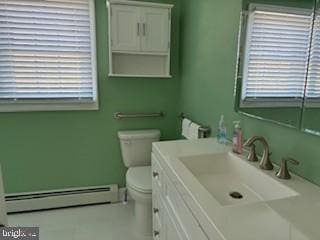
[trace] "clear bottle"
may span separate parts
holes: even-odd
[[[224,115],[221,115],[219,123],[219,125],[217,137],[218,142],[222,144],[226,144],[227,140],[227,130],[224,123]]]
[[[234,125],[233,140],[233,152],[238,154],[242,154],[243,146],[242,148],[243,135],[242,130],[240,125],[240,121],[234,121],[235,127]]]

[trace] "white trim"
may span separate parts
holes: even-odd
[[[304,107],[309,108],[319,108],[320,106],[320,99],[310,99],[306,98],[305,100]]]
[[[172,30],[172,12],[171,7],[168,12],[168,19],[169,17],[168,25],[169,23],[168,30],[168,52],[167,69],[167,73],[171,78],[170,72],[171,74],[171,45],[172,41],[171,36],[172,38],[171,34]]]
[[[40,210],[85,205],[105,203],[114,203],[118,202],[119,198],[118,185],[109,185],[107,186],[98,186],[79,188],[64,189],[47,191],[33,192],[22,193],[12,194],[6,194],[6,200],[7,212],[10,213],[28,211]],[[103,188],[110,188],[110,191],[107,191]],[[37,197],[32,197],[35,195],[41,195]],[[78,193],[75,191],[84,191]],[[11,200],[7,198],[10,196]]]
[[[166,8],[170,9],[174,7],[174,5],[172,4],[164,4],[160,3],[144,2],[135,1],[121,0],[108,0],[106,1],[107,7],[108,7],[113,4],[125,5],[136,6],[154,7],[162,8]]]
[[[279,99],[276,98],[272,99],[259,99],[245,100],[241,100],[240,103],[240,108],[270,108],[289,107],[302,107],[303,103],[303,99],[299,100],[294,99],[290,100],[290,99],[287,100],[283,99]]]
[[[108,58],[109,72],[109,76],[113,73],[113,69],[112,52],[112,27],[111,23],[112,17],[112,9],[110,5],[109,7],[109,1],[107,0],[106,1],[108,13]]]
[[[93,99],[96,103],[98,107],[98,85],[97,70],[98,72],[97,65],[97,59],[96,32],[96,24],[95,5],[95,0],[89,0],[90,20],[90,27],[91,47],[91,55],[92,63],[91,61],[92,67],[92,71],[93,91]]]
[[[241,52],[241,47],[242,39],[244,34],[243,33],[244,25],[243,27],[244,19],[246,16],[247,12],[245,11],[241,11],[240,14],[239,26],[237,44],[237,49],[236,66],[234,88],[234,97],[238,96],[237,95],[237,89],[239,80],[242,79],[239,73],[243,71],[243,69],[241,69],[241,57],[243,54],[242,50]]]
[[[99,106],[98,102],[74,102],[70,101],[69,103],[67,102],[50,101],[39,103],[31,102],[27,101],[29,102],[19,103],[1,103],[0,106],[0,112],[23,112],[44,111],[71,111],[90,110],[94,111],[95,110],[99,110]]]
[[[252,4],[250,4],[249,7],[250,11],[249,9],[247,19],[246,33],[245,38],[244,55],[244,59],[242,73],[241,93],[241,102],[246,96],[246,88],[243,86],[246,86],[247,82],[248,74],[247,68],[248,70],[249,55],[249,51],[248,49],[250,45],[250,37],[252,34],[253,17],[251,16],[254,14],[251,10],[252,10]]]
[[[294,129],[297,129],[297,126],[288,124],[274,120],[269,119],[257,116],[258,115],[249,114],[251,113],[244,112],[240,110],[238,113],[244,116],[263,121],[268,122],[281,126],[283,126]]]
[[[302,8],[287,6],[276,5],[268,4],[250,3],[249,6],[249,12],[253,12],[254,10],[258,9],[258,11],[269,11],[271,10],[278,13],[286,13],[291,14],[293,13],[300,14],[304,12],[305,12],[306,17],[307,16],[313,12],[313,10],[308,8]]]
[[[247,19],[246,36],[244,50],[244,60],[242,72],[241,94],[241,102],[246,96],[246,89],[247,88],[243,87],[247,85],[248,72],[249,54],[250,49],[248,49],[250,46],[250,37],[252,34],[253,16],[251,16],[255,13],[252,10],[253,7],[251,3],[249,6],[248,16]]]

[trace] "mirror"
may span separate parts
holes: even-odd
[[[235,105],[236,111],[253,117],[278,123],[284,125],[296,128],[300,128],[306,82],[308,71],[309,53],[310,41],[312,33],[314,5],[314,0],[243,0],[242,5],[242,15],[240,23],[239,38],[238,60],[235,93]]]
[[[316,7],[313,30],[310,55],[310,59],[309,64],[307,81],[305,95],[302,123],[302,129],[307,132],[315,134],[320,135],[320,11],[320,4],[319,0],[317,0]]]

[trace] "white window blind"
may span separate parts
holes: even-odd
[[[313,32],[311,48],[310,55],[310,59],[308,75],[306,94],[307,99],[318,100],[320,99],[320,16],[320,12],[317,12],[314,22],[314,28]]]
[[[262,99],[286,99],[286,100],[303,98],[308,64],[307,66],[312,26],[313,15],[311,10],[292,8],[283,8],[278,6],[258,5],[250,5],[247,29],[247,33],[243,74],[242,101],[258,101]]]
[[[44,100],[60,100],[64,102],[74,101],[72,102],[82,101],[87,102],[96,100],[96,84],[94,10],[94,0],[0,0],[0,101],[11,101],[15,102],[29,100],[40,102]]]

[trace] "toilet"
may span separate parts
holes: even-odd
[[[135,230],[139,236],[152,236],[152,188],[151,165],[151,159],[152,143],[160,140],[160,130],[137,130],[135,131],[122,131],[118,132],[123,160],[125,165],[128,169],[126,175],[126,183],[129,194],[134,201],[134,206]]]

